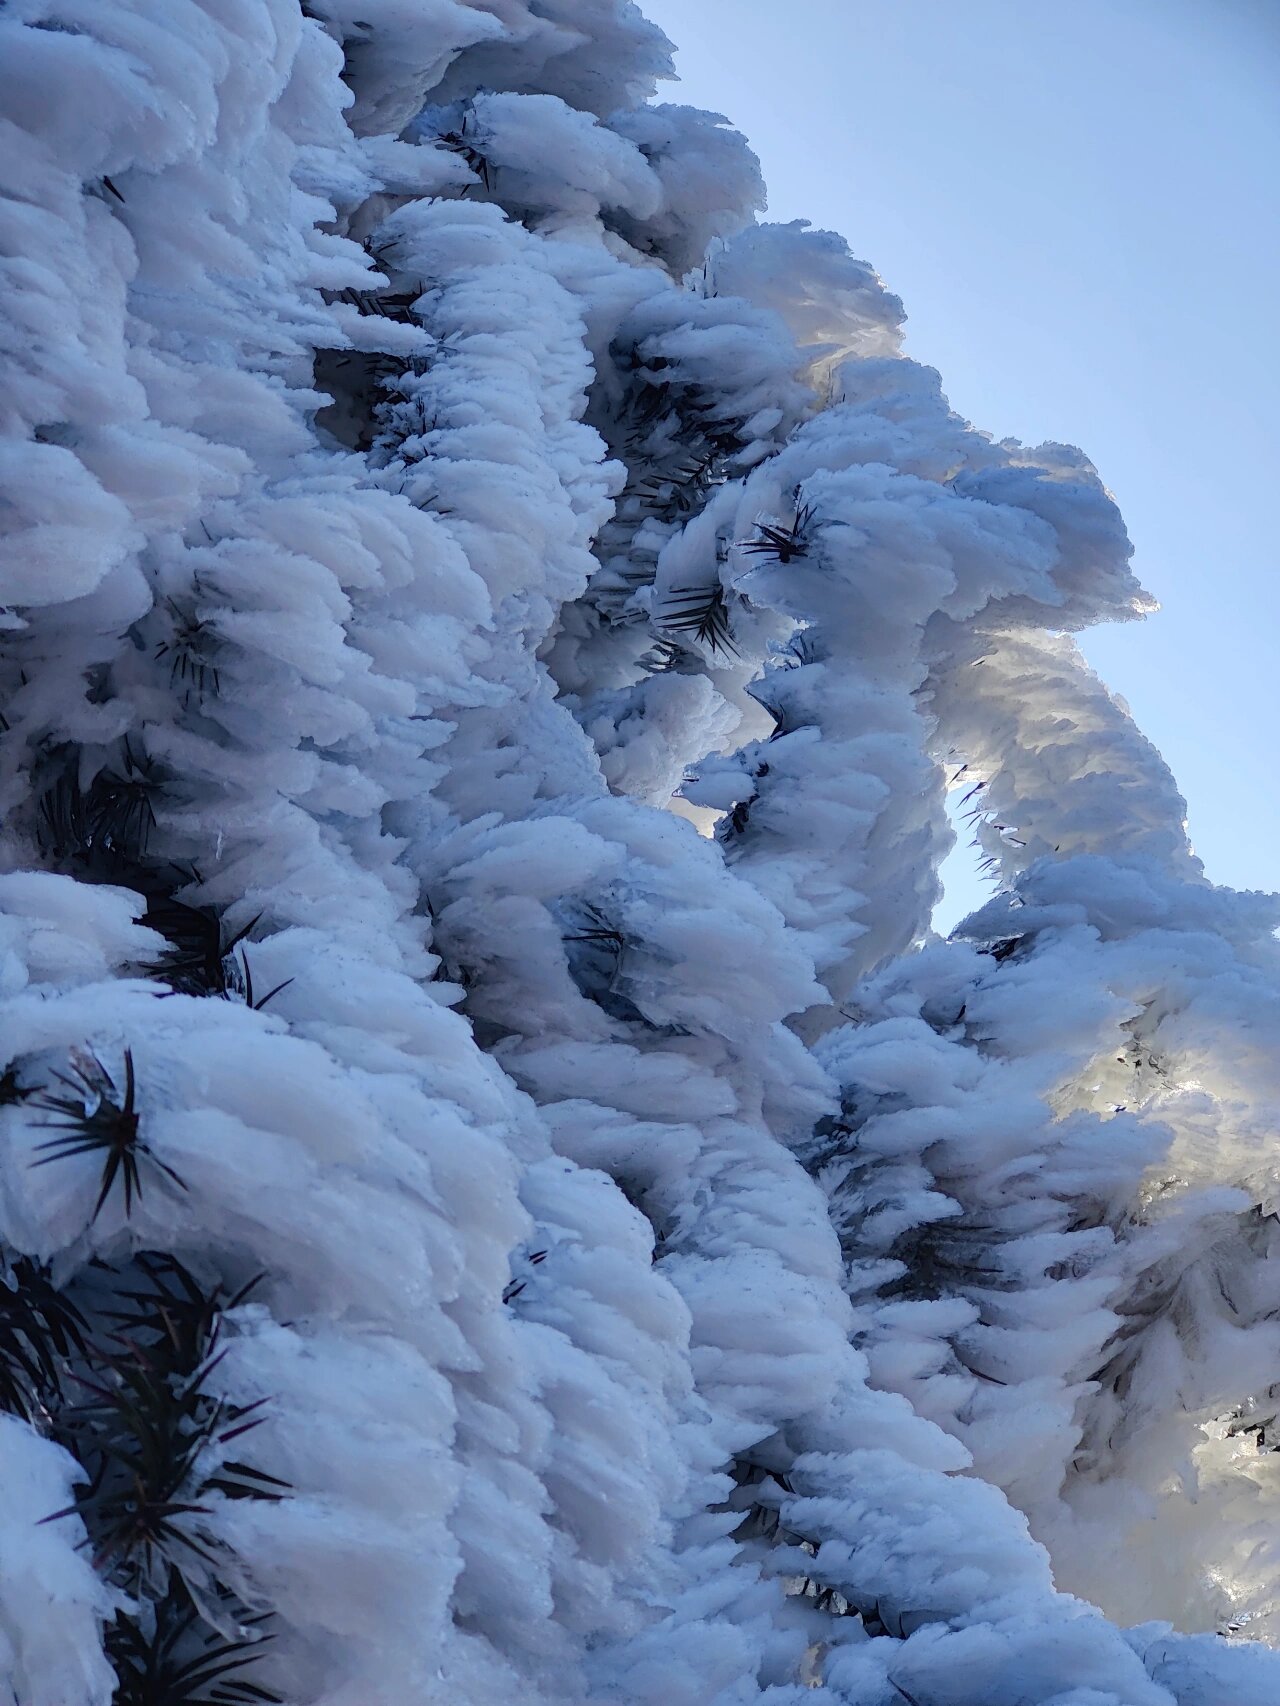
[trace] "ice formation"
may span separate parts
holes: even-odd
[[[1275,1706],[1280,1688],[1280,1261],[1276,1262],[1280,981],[1274,900],[1212,887],[1189,848],[1169,771],[1074,649],[1072,632],[1148,609],[1114,502],[1078,450],[993,441],[950,411],[935,373],[901,354],[901,304],[833,234],[767,223],[756,160],[720,116],[655,100],[671,47],[627,0],[7,0],[0,12],[5,347],[0,402],[0,1134],[0,1701],[7,1706],[418,1706],[801,1706]],[[999,892],[945,943],[930,932],[951,788],[964,795]]]

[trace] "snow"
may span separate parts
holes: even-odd
[[[628,0],[11,0],[0,15],[5,336],[0,394],[0,1409],[0,1702],[107,1706],[129,1649],[193,1617],[176,1650],[232,1641],[240,1679],[299,1706],[590,1705],[1260,1706],[1280,1697],[1280,1472],[1272,1433],[1280,1384],[1278,902],[1212,887],[1187,843],[1176,783],[1069,636],[1149,611],[1114,500],[1080,451],[995,441],[951,412],[936,374],[901,354],[902,304],[835,234],[767,223],[757,162],[722,117],[654,100],[671,47]],[[175,1483],[185,1541],[106,1543],[94,1405],[161,1352],[119,1304],[169,1257],[208,1303],[192,1362],[160,1383],[174,1405],[198,1374],[208,1429]],[[930,932],[952,788],[963,791],[996,893],[944,943]],[[59,1341],[49,1296],[83,1324]],[[248,1466],[255,1497],[217,1484]]]

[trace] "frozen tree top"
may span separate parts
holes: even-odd
[[[1275,899],[1212,886],[1187,842],[1177,785],[1070,635],[1150,610],[1115,503],[1080,450],[995,441],[951,411],[936,373],[902,354],[903,305],[839,235],[769,222],[757,160],[725,118],[667,101],[671,44],[625,0],[0,0],[0,1706],[802,1706],[1276,1706],[1280,1640],[1280,970]],[[930,928],[959,800],[993,894],[946,942]]]

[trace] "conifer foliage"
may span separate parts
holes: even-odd
[[[1275,1160],[1280,1018],[1276,901],[1212,887],[1185,840],[1183,804],[1162,761],[1081,659],[1072,632],[1148,610],[1113,501],[1080,451],[993,441],[950,411],[934,373],[901,354],[902,306],[835,235],[767,222],[755,158],[720,116],[657,100],[671,45],[625,0],[12,0],[0,7],[4,343],[0,364],[0,1700],[19,1706],[597,1706],[1272,1706],[1280,1696],[1280,1279]],[[930,932],[951,789],[962,799],[994,896],[945,943]]]

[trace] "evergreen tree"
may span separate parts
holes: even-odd
[[[12,0],[0,12],[4,281],[0,671],[0,1700],[23,1706],[457,1705],[800,1706],[1271,1706],[1280,1693],[1276,1526],[1280,1311],[1272,1140],[1280,1000],[1273,900],[1212,888],[1188,848],[1169,772],[1072,648],[1070,632],[1148,609],[1115,505],[1079,451],[993,442],[950,412],[933,373],[901,355],[902,305],[832,234],[765,223],[757,162],[720,116],[655,101],[671,47],[627,0]],[[962,792],[998,893],[945,944],[930,933],[951,788]]]

